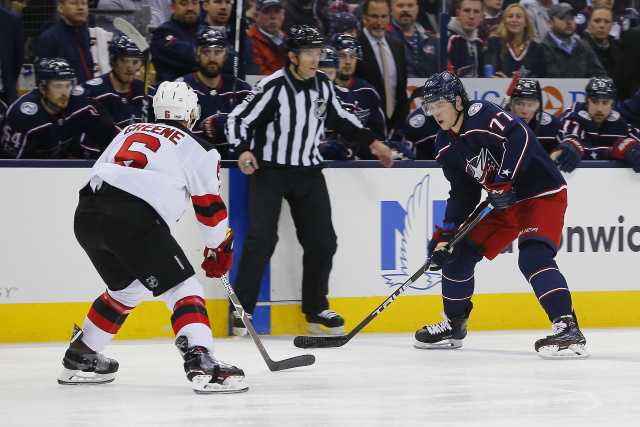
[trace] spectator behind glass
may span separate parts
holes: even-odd
[[[608,75],[613,76],[618,67],[625,66],[620,62],[621,43],[611,34],[611,30],[613,23],[613,11],[607,6],[596,6],[591,9],[587,30],[583,34],[582,38],[587,41],[595,53]]]
[[[482,19],[478,27],[478,36],[485,42],[491,34],[495,31],[502,20],[503,14],[503,0],[483,0],[482,13]]]
[[[75,90],[75,73],[66,60],[61,58],[43,59],[36,66],[35,74],[37,87],[21,97],[11,105],[6,115],[2,133],[3,137],[0,147],[0,156],[5,158],[20,159],[66,159],[70,158],[91,159],[97,158],[102,150],[119,131],[113,122],[108,112],[102,111],[90,104],[90,100]]]
[[[314,5],[314,0],[286,0],[282,3],[285,10],[285,18],[282,29],[286,33],[288,33],[293,25],[307,25],[317,28],[323,36],[327,36],[328,24],[326,26],[324,21],[317,13],[317,9]]]
[[[171,18],[170,0],[147,0],[151,13],[149,25],[153,27],[157,27]],[[98,7],[99,10],[140,10],[142,2],[142,0],[99,0]]]
[[[34,52],[36,63],[42,58],[52,58],[57,57],[66,59],[75,72],[78,83],[82,83],[94,77],[95,66],[90,48],[91,44],[87,22],[89,11],[87,0],[57,0],[57,9],[60,19],[51,27],[42,33],[37,39]]]
[[[362,49],[362,62],[355,71],[355,75],[373,85],[376,90],[381,97],[381,103],[387,119],[387,127],[391,129],[401,129],[407,114],[405,107],[408,100],[406,89],[407,83],[407,67],[403,43],[399,40],[386,34],[386,30],[390,22],[390,4],[388,0],[365,0],[362,5],[363,31],[356,37]]]
[[[593,77],[588,83],[585,89],[586,95],[586,102],[577,102],[561,116],[562,128],[559,136],[561,142],[555,151],[550,154],[563,172],[572,172],[577,166],[581,160],[621,160],[634,169],[635,173],[640,173],[640,131],[628,125],[627,121],[613,108],[616,95],[616,89],[611,78]]]
[[[537,43],[541,43],[544,38],[550,30],[548,10],[553,6],[554,2],[553,0],[521,0],[520,3],[524,6],[528,13],[533,26],[534,34],[533,38]]]
[[[235,106],[242,102],[251,89],[248,83],[229,74],[223,74],[223,67],[228,55],[227,51],[228,41],[220,31],[211,27],[201,26],[196,41],[195,57],[198,64],[198,70],[177,79],[177,81],[184,81],[191,87],[198,97],[198,102],[201,109],[200,119],[196,121],[193,130],[194,134],[206,139],[215,145],[222,159],[227,160],[232,158],[227,141],[225,129],[228,114],[232,111]]]
[[[493,66],[494,72],[494,77],[512,77],[515,72],[524,68],[527,77],[544,77],[546,66],[544,60],[544,52],[542,46],[533,40],[533,30],[529,16],[522,5],[515,3],[508,6],[504,12],[503,19],[495,33],[487,41],[487,50],[485,54],[485,63]]]
[[[344,34],[350,34],[354,36],[358,35],[361,29],[360,21],[358,19],[355,15],[349,12],[336,12],[331,15],[330,24],[330,33],[332,36],[339,33]]]
[[[482,2],[479,0],[456,0],[455,4],[455,17],[451,19],[448,28],[449,39],[448,52],[448,69],[453,72],[459,77],[469,78],[482,76],[482,72],[484,65],[483,50],[484,52],[484,42],[478,37],[478,26],[482,18]]]
[[[592,0],[591,5],[584,8],[576,15],[576,33],[583,38],[588,29],[591,15],[596,7],[605,6],[612,10],[612,24],[609,30],[609,35],[613,36],[616,40],[620,38],[622,31],[622,16],[617,15],[613,10],[615,4],[615,0]]]
[[[147,99],[145,105],[144,86],[144,81],[134,78],[143,66],[142,53],[128,36],[116,34],[111,41],[108,48],[111,71],[96,78],[89,80],[82,85],[84,95],[97,100],[107,109],[113,118],[116,125],[122,129],[128,125],[134,123],[142,122],[143,108],[146,108],[146,122],[151,121],[151,99]],[[149,87],[148,96],[152,97],[155,93],[155,87]]]
[[[151,55],[156,74],[156,86],[165,81],[172,81],[179,77],[195,70],[197,66],[193,53],[195,48],[195,38],[200,16],[200,0],[171,0],[171,8],[173,12],[171,19],[158,27],[153,33],[151,43]]]
[[[426,30],[439,35],[440,33],[440,25],[439,20],[442,4],[442,0],[418,0],[419,10],[417,18],[417,22],[423,26]],[[449,7],[451,0],[447,0],[446,3]]]
[[[20,16],[4,9],[0,9],[0,39],[2,42],[0,45],[0,100],[9,105],[17,99],[17,83],[24,60],[24,40]]]
[[[634,96],[630,98],[619,104],[618,110],[623,117],[630,125],[640,129],[640,90],[638,90]]]
[[[418,10],[417,0],[391,0],[391,24],[387,31],[388,34],[401,40],[404,45],[407,64],[407,77],[427,78],[438,71],[438,53],[439,41],[438,37],[427,31],[416,21]]]
[[[248,34],[250,38],[255,61],[260,68],[261,75],[269,75],[283,67],[285,62],[285,51],[284,42],[286,35],[281,29],[285,18],[285,13],[280,0],[259,0],[256,5],[255,16],[256,22],[249,27]]]
[[[558,3],[551,8],[549,12],[550,18],[549,22],[551,30],[545,37],[542,43],[547,68],[546,77],[553,78],[587,78],[595,76],[603,76],[607,75],[596,55],[587,42],[581,39],[574,38],[576,27],[575,18],[576,12],[568,3]]]
[[[233,53],[233,55],[227,55],[223,70],[224,74],[234,74],[234,56],[238,54],[233,48],[235,40],[235,20],[230,23],[230,18],[235,15],[233,8],[234,0],[206,0],[201,4],[205,12],[203,24],[210,26],[222,32],[228,41],[227,52]],[[253,49],[251,47],[251,41],[248,35],[243,30],[242,34],[243,40],[241,55],[242,55],[242,72],[237,75],[242,78],[246,75],[261,75],[260,68],[254,59]]]
[[[534,133],[544,148],[549,153],[557,147],[559,142],[558,135],[561,125],[560,120],[556,117],[542,111],[542,94],[539,82],[534,79],[522,78],[517,81],[512,93],[509,105],[509,110],[515,115],[521,118],[530,128]]]
[[[632,97],[636,91],[640,90],[640,55],[638,55],[638,48],[640,45],[640,26],[624,31],[621,41],[621,50],[620,57],[624,59],[624,66],[618,67],[614,76],[620,99],[628,99]]]

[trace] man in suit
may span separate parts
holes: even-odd
[[[362,47],[363,56],[362,63],[356,69],[355,76],[369,82],[377,90],[381,97],[381,103],[387,119],[387,127],[391,129],[401,129],[409,109],[405,107],[408,102],[408,98],[406,90],[407,82],[407,68],[403,42],[386,34],[386,30],[390,22],[390,0],[363,0],[362,9],[363,30],[357,37]]]
[[[4,41],[0,45],[0,99],[8,105],[14,102],[17,98],[16,84],[19,77],[24,59],[24,46],[23,33],[19,15],[10,12],[5,9],[0,9],[0,39]]]
[[[637,54],[637,50],[640,45],[640,26],[637,26],[624,32],[621,39],[621,49],[619,59],[624,61],[624,64],[619,64],[613,77],[621,99],[628,99],[632,97],[636,91],[640,90],[640,55]]]

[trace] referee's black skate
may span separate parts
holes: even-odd
[[[572,315],[564,315],[557,318],[552,322],[553,334],[536,341],[535,348],[541,358],[550,360],[559,359],[586,358],[591,355],[584,347],[587,341],[579,328],[575,313]]]
[[[245,376],[243,370],[232,365],[223,362],[217,359],[205,348],[201,346],[189,347],[188,340],[186,336],[180,336],[176,338],[175,343],[184,360],[184,367],[187,377],[192,383],[194,392],[201,394],[220,393],[238,393],[248,391],[248,386],[244,380]]]
[[[462,347],[462,340],[467,336],[467,326],[469,315],[473,307],[472,303],[470,302],[463,316],[457,318],[449,319],[444,312],[441,313],[444,320],[436,324],[431,325],[427,325],[415,332],[416,341],[414,347],[420,349],[456,349]]]
[[[115,374],[118,370],[119,366],[118,362],[92,350],[82,340],[83,330],[74,324],[70,345],[65,354],[62,361],[64,369],[57,379],[59,384],[67,385],[88,384],[103,384],[112,382],[115,378]]]
[[[345,333],[344,326],[344,319],[332,310],[324,310],[317,314],[306,314],[306,320],[309,324],[309,332],[313,334],[328,334],[326,333],[341,335]]]

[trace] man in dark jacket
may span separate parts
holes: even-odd
[[[5,102],[7,105],[13,102],[17,99],[16,85],[24,59],[24,42],[22,28],[19,16],[4,9],[0,9],[0,39],[4,41],[0,45],[0,100]]]
[[[75,1],[71,0],[57,0],[57,10],[60,17],[57,23],[42,33],[37,40],[34,55],[37,63],[40,58],[51,58],[58,57],[66,59],[74,70],[78,85],[94,77],[94,61],[90,50],[91,44],[87,22],[89,10],[86,0]]]

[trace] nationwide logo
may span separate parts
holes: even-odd
[[[434,222],[433,218],[438,210],[438,217],[442,213],[446,202],[442,201],[430,202],[429,193],[429,182],[430,176],[426,175],[414,188],[412,193],[403,205],[396,201],[382,201],[382,234],[381,244],[383,277],[389,287],[401,286],[426,262],[428,238],[431,234],[429,224]],[[425,290],[438,285],[441,281],[441,274],[437,272],[428,272],[424,274],[426,280],[421,279],[410,287],[416,289]],[[440,217],[437,222],[442,222]]]
[[[552,86],[547,86],[542,88],[543,99],[547,98],[546,99],[543,104],[543,109],[550,114],[558,117],[566,110],[563,97],[561,92],[556,88]]]

